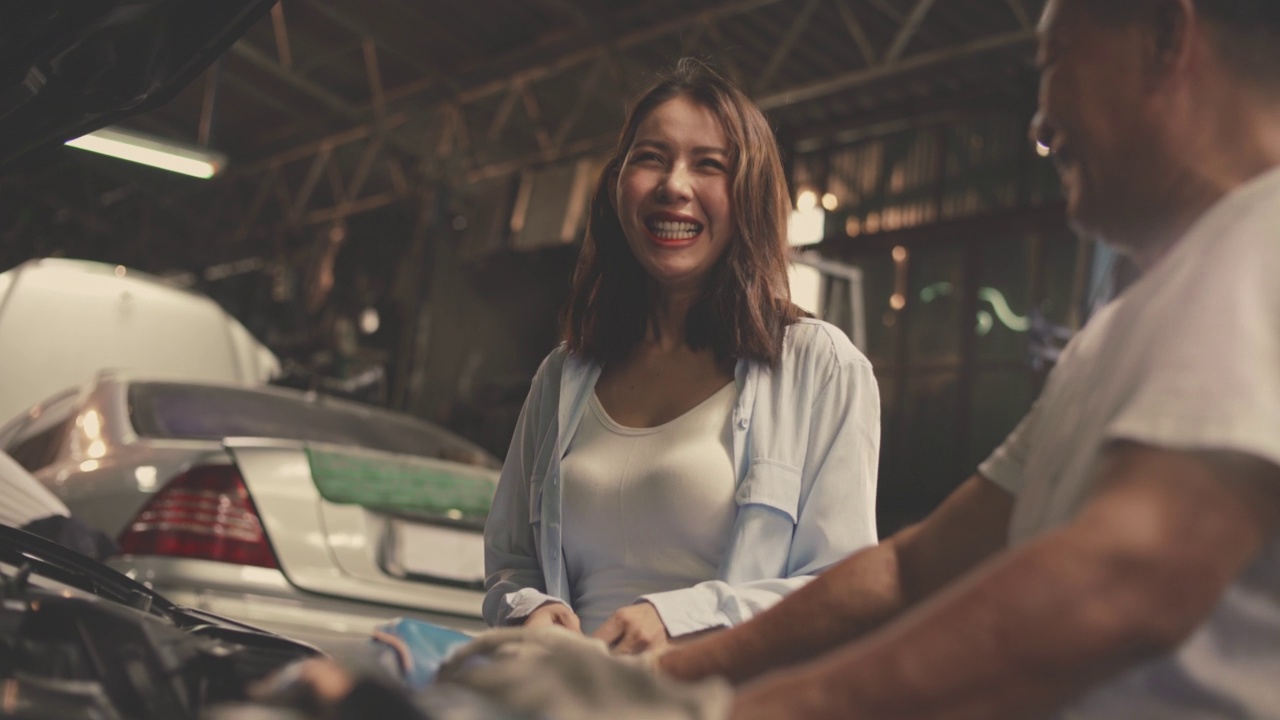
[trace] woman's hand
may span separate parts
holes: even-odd
[[[616,654],[635,654],[661,651],[670,644],[671,639],[664,624],[655,607],[646,601],[618,609],[592,636],[606,642]]]
[[[559,602],[547,602],[535,610],[524,621],[523,626],[529,628],[555,626],[560,626],[581,634],[580,618],[566,605]]]

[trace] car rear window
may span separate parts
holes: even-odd
[[[445,430],[424,421],[380,409],[332,399],[322,395],[296,394],[281,390],[262,390],[158,382],[132,384],[129,389],[130,414],[136,433],[146,437],[181,439],[221,439],[227,437],[260,437],[351,445],[380,451],[446,459],[492,468],[501,467],[498,461],[480,448]]]

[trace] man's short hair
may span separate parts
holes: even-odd
[[[1225,60],[1244,77],[1272,85],[1280,85],[1280,0],[1193,0],[1197,10],[1211,25],[1219,35],[1217,45]],[[1150,7],[1149,0],[1082,0],[1097,17],[1111,21],[1132,21],[1142,7]]]

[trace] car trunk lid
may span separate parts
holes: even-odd
[[[483,584],[483,521],[496,487],[497,471],[445,461],[342,446],[294,441],[230,438],[223,442],[240,468],[286,577],[300,589],[350,598],[478,618]]]

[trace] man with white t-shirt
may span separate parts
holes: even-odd
[[[850,558],[750,622],[664,653],[658,666],[677,678],[723,675],[739,682],[791,665],[740,690],[732,717],[740,718],[1280,718],[1280,0],[1049,0],[1040,24],[1041,93],[1032,138],[1049,150],[1060,172],[1073,224],[1136,260],[1144,275],[1072,340],[1030,414],[999,449],[926,520]]]

